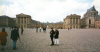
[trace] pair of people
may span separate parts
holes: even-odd
[[[50,35],[51,40],[52,42],[51,46],[54,45],[53,37],[54,39],[55,37],[55,45],[59,45],[59,39],[58,41],[59,36],[59,32],[56,27],[55,31],[54,32],[53,28],[51,28]]]
[[[18,37],[20,41],[19,33],[17,29],[17,27],[13,27],[15,28],[11,31],[11,38],[13,41],[13,50],[17,49],[16,48],[16,44]],[[0,40],[2,48],[1,50],[4,50],[4,46],[5,46],[7,41],[6,36],[8,36],[7,31],[6,33],[5,29],[4,27],[0,33]]]
[[[46,27],[43,27],[43,32],[46,32]]]

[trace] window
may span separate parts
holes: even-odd
[[[70,18],[70,24],[72,24],[72,18]]]
[[[78,18],[76,18],[76,24],[78,24]]]
[[[26,24],[26,21],[25,22]]]
[[[91,20],[89,20],[89,24],[91,24]]]
[[[73,18],[73,24],[75,24],[75,18]]]

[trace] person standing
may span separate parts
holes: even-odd
[[[23,34],[23,30],[24,31],[22,26],[21,30],[21,34]]]
[[[59,36],[59,32],[56,27],[55,32],[55,45],[59,45],[59,38],[58,40]]]
[[[46,32],[46,27],[43,29],[45,29],[44,32]]]
[[[41,31],[41,26],[40,28],[40,33]]]
[[[69,31],[69,26],[68,29]]]
[[[17,25],[17,29],[19,33],[19,27]]]
[[[13,31],[13,26],[12,29]]]
[[[0,37],[2,49],[0,50],[4,50],[4,46],[5,46],[7,41],[6,36],[8,36],[7,31],[6,33],[5,29],[4,27],[0,33]]]
[[[53,36],[54,38],[54,32],[53,28],[51,28],[50,35],[51,40],[52,42],[51,46],[54,45]]]
[[[44,26],[43,28],[43,33],[44,31]]]
[[[36,32],[38,32],[38,27],[36,27]]]
[[[20,39],[20,37],[18,32],[17,27],[14,27],[14,30],[11,31],[11,38],[13,41],[13,50],[17,49],[16,48],[16,43],[19,37],[19,41]],[[22,41],[20,41],[20,42],[21,42]]]

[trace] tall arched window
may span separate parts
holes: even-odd
[[[91,20],[89,18],[89,24],[91,24]]]

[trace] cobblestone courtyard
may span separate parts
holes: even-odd
[[[11,31],[7,28],[6,29],[6,30],[8,34],[7,41],[7,45],[5,46],[5,50],[3,51],[1,51],[1,45],[0,48],[0,52],[100,52],[100,29],[73,29],[68,31],[67,29],[58,29],[60,34],[59,33],[59,37],[60,45],[58,46],[50,46],[51,42],[50,37],[49,31],[50,33],[50,28],[49,30],[48,28],[46,33],[43,33],[43,30],[40,34],[40,32],[36,33],[36,29],[24,29],[24,33],[22,36],[19,29],[19,32],[21,40],[21,44],[19,40],[17,42],[17,48],[16,50],[12,50],[13,42],[14,41],[10,40]],[[1,32],[1,27],[0,30]]]

